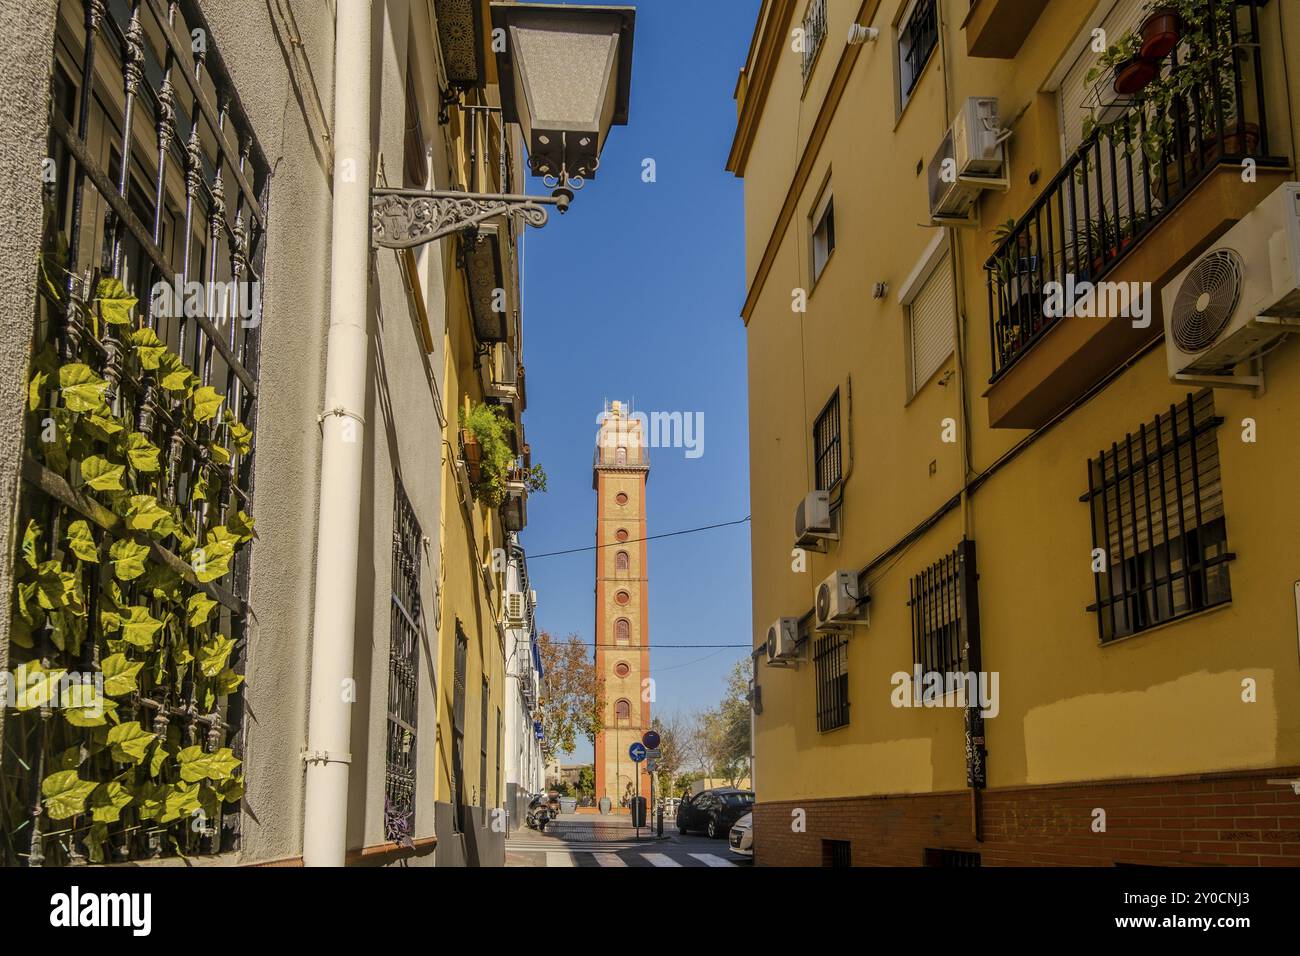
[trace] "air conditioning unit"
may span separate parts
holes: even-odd
[[[859,593],[858,572],[850,570],[837,570],[828,577],[818,586],[815,596],[815,610],[816,628],[821,629],[833,629],[840,625],[858,618],[861,601]]]
[[[931,218],[936,221],[972,222],[975,205],[984,189],[1005,188],[1007,183],[1004,173],[1004,149],[1000,139],[1002,132],[998,123],[998,103],[996,97],[969,97],[951,124],[929,166],[928,177]]]
[[[798,619],[793,617],[783,617],[776,620],[768,629],[766,644],[766,651],[768,664],[793,660],[797,655],[796,647],[798,639]]]
[[[505,591],[504,596],[504,609],[503,613],[504,623],[507,628],[525,627],[527,623],[527,606],[526,595],[519,591]]]
[[[829,491],[815,491],[808,494],[797,508],[795,519],[795,533],[796,545],[801,546],[815,545],[823,540],[837,540],[832,521],[830,509]]]
[[[1161,290],[1168,369],[1172,381],[1202,375],[1231,379],[1232,368],[1256,355],[1286,333],[1300,329],[1300,182],[1287,182],[1278,187],[1208,250]]]

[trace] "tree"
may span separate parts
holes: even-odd
[[[585,795],[590,795],[594,794],[595,788],[594,766],[583,766],[579,770],[576,789],[581,793]]]
[[[732,786],[738,785],[748,773],[751,748],[749,689],[752,661],[747,658],[737,662],[729,676],[724,696],[717,707],[697,714],[690,747],[694,761],[704,776],[725,778]]]
[[[563,641],[556,640],[545,630],[538,636],[538,647],[542,663],[545,685],[539,706],[544,732],[542,747],[545,758],[549,761],[559,753],[573,753],[579,734],[593,742],[603,726],[604,693],[603,680],[597,675],[594,661],[586,646],[576,634],[571,634]]]
[[[689,730],[686,718],[674,713],[665,719],[658,717],[652,719],[651,728],[660,734],[659,757],[656,761],[656,774],[658,791],[662,796],[673,795],[680,792],[675,786],[676,780],[686,758],[684,743]]]

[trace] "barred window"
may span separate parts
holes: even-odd
[[[839,393],[837,389],[816,419],[813,430],[814,462],[816,485],[817,490],[831,490],[842,478],[840,424]]]
[[[385,835],[388,840],[409,844],[414,834],[418,700],[419,649],[423,630],[420,592],[422,531],[400,480],[395,478],[395,497],[392,568],[385,794]]]
[[[630,639],[630,622],[624,618],[616,619],[615,626],[615,640],[620,643],[627,643]]]
[[[925,848],[923,855],[923,865],[927,867],[958,868],[973,868],[981,866],[981,855],[977,852],[938,848]]]
[[[852,867],[852,847],[850,841],[822,839],[822,867],[841,868]]]
[[[488,801],[488,789],[489,703],[490,690],[488,678],[484,677],[482,683],[481,710],[480,763],[480,785],[479,789],[480,807],[483,814],[483,826],[487,826],[489,821],[487,813]]]
[[[912,578],[910,585],[910,601],[914,661],[921,667],[923,676],[932,673],[944,675],[979,669],[978,646],[978,626],[974,542],[964,539],[956,549]],[[963,640],[963,627],[967,632],[967,639]]]
[[[922,72],[938,43],[938,20],[935,0],[916,0],[898,32],[898,58],[900,101],[900,108],[908,102]]]
[[[629,700],[625,699],[620,699],[616,702],[615,713],[616,720],[621,721],[626,721],[630,720],[631,710],[631,705]]]
[[[816,638],[814,644],[814,656],[817,710],[817,726],[820,733],[845,726],[849,723],[847,636],[839,632]]]
[[[1101,569],[1094,574],[1096,601],[1087,609],[1097,613],[1099,639],[1105,643],[1231,600],[1228,563],[1236,556],[1228,550],[1216,431],[1223,419],[1215,416],[1212,391],[1207,390],[1176,405],[1105,449],[1089,462],[1089,491],[1080,499],[1090,504],[1093,546]]]
[[[817,57],[827,32],[827,19],[826,0],[810,0],[802,21],[803,37],[803,48],[801,66],[802,79],[806,85],[811,74]]]
[[[238,849],[244,749],[243,677],[246,653],[261,308],[260,285],[267,214],[268,165],[197,3],[62,1],[52,49],[49,159],[28,407],[27,441],[18,516],[24,559],[18,563],[10,669],[41,665],[105,682],[95,707],[23,708],[5,723],[5,777],[0,783],[0,828],[12,836],[0,848],[0,863],[28,866],[120,862],[177,854],[203,855]],[[86,789],[83,801],[60,799],[63,784]],[[196,760],[211,771],[197,781],[182,768]],[[201,284],[202,295],[187,295],[190,282]]]

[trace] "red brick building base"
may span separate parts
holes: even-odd
[[[987,790],[980,795],[981,841],[974,838],[971,791],[757,803],[754,810],[756,864],[778,866],[820,866],[851,861],[853,866],[987,865],[1263,865],[1300,866],[1300,799],[1289,786],[1267,781],[1300,779],[1300,768],[1280,768],[1268,771],[1151,779],[1138,782],[1092,782],[1068,785]],[[1098,809],[1104,811],[1105,832],[1093,832]],[[801,809],[806,830],[797,832]]]

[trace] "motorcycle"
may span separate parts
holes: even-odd
[[[543,833],[546,826],[552,818],[550,807],[545,794],[539,794],[532,799],[527,807],[526,822],[529,827]]]

